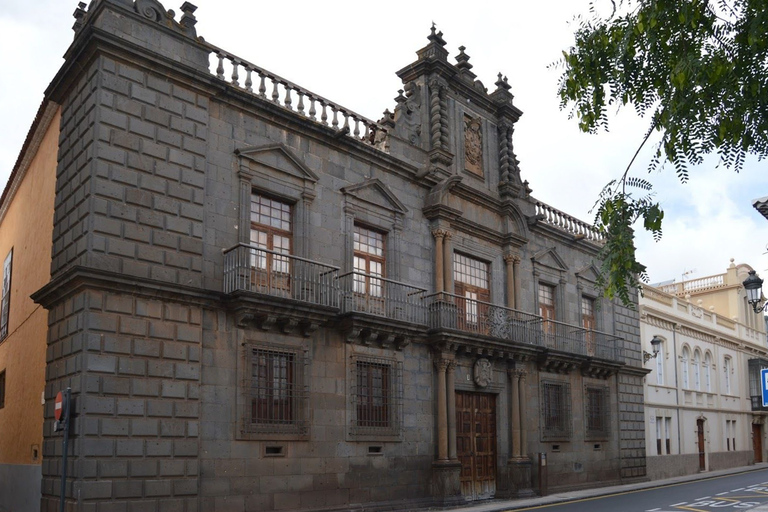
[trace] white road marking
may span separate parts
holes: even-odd
[[[711,496],[708,496],[704,497],[698,498],[694,501],[700,501],[711,498]]]
[[[687,504],[687,502],[681,502],[676,504],[670,505],[673,507],[678,507],[678,506]]]
[[[719,493],[714,496],[721,496],[729,493],[731,491],[727,491],[725,492]]]
[[[746,489],[744,488],[737,488],[739,489],[735,489],[729,492],[736,492]]]

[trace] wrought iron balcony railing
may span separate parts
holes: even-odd
[[[352,271],[339,276],[341,295],[341,304],[342,312],[360,312],[422,325],[427,325],[427,314],[424,299],[426,290],[403,283],[378,276],[356,271]]]
[[[333,266],[280,252],[242,244],[238,245],[224,252],[224,292],[246,291],[331,307],[339,307],[338,268]]]
[[[596,357],[609,360],[617,360],[621,356],[618,344],[620,338],[606,333],[560,322],[545,319],[540,316],[444,292],[428,296],[430,318],[429,327],[435,329],[443,328],[452,329],[484,335],[514,342],[540,346],[574,354]]]

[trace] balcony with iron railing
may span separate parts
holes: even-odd
[[[485,302],[449,293],[443,292],[427,296],[429,315],[429,329],[445,329],[485,336],[515,343],[546,348],[565,353],[616,361],[620,360],[621,354],[619,344],[620,338],[606,333],[561,322],[544,319],[540,316]]]
[[[339,308],[339,268],[300,257],[276,251],[243,244],[239,245],[224,251],[224,293],[249,292],[300,302],[335,308]]]
[[[415,324],[427,325],[427,312],[424,300],[426,290],[415,286],[378,276],[357,271],[353,271],[338,276],[341,296],[341,307],[342,313],[362,313]]]
[[[242,244],[224,251],[224,294],[244,293],[252,299],[265,296],[270,307],[287,302],[287,310],[301,304],[323,306],[326,315],[342,313],[356,322],[364,322],[363,330],[376,331],[382,340],[390,329],[386,323],[410,324],[409,330],[419,331],[424,329],[450,331],[465,335],[486,337],[498,341],[549,349],[561,353],[620,362],[621,356],[618,337],[602,332],[544,318],[540,316],[446,292],[428,295],[425,289],[376,275],[353,271],[341,274],[338,267],[281,252]],[[301,314],[306,314],[309,310],[299,308]]]

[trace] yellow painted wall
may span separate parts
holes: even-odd
[[[43,408],[40,401],[45,383],[45,361],[48,314],[46,310],[32,301],[29,296],[48,282],[50,276],[52,228],[60,112],[57,111],[47,130],[39,148],[9,206],[5,216],[0,223],[0,264],[13,247],[13,258],[9,326],[9,334],[0,344],[0,371],[6,371],[5,407],[0,410],[0,464],[32,464],[41,462]],[[33,445],[38,447],[38,460],[33,459]]]

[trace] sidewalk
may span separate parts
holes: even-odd
[[[496,500],[476,505],[447,509],[451,512],[499,512],[559,503],[640,490],[653,488],[721,476],[763,470],[768,469],[768,463],[758,463],[754,465],[707,472],[667,479],[607,487],[587,489],[582,490],[558,493],[541,497],[507,500]],[[751,509],[750,512],[768,512],[768,503]]]

